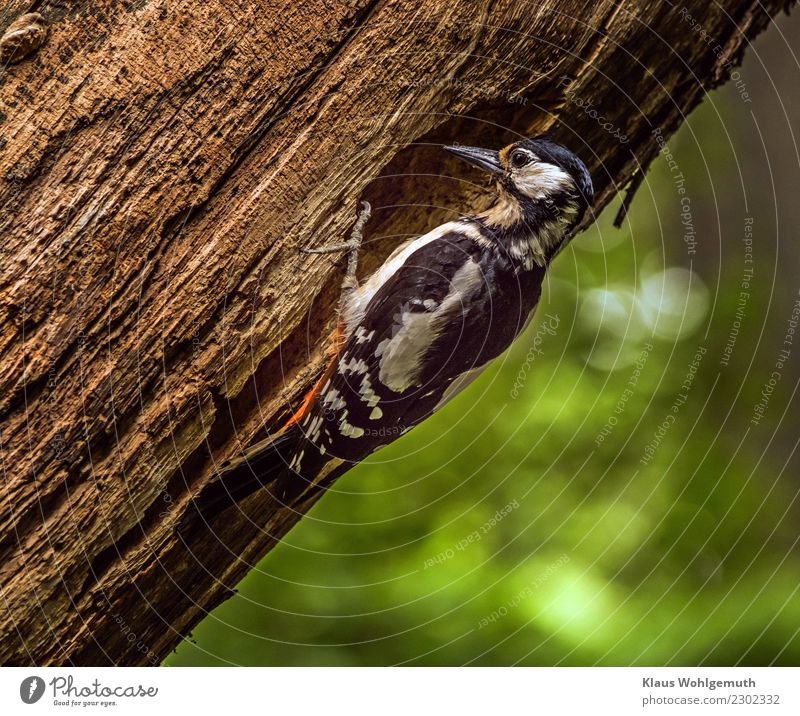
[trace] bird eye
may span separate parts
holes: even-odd
[[[521,150],[517,150],[512,153],[511,158],[511,165],[515,168],[519,168],[528,164],[531,160],[531,156],[526,152]]]

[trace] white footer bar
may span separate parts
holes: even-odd
[[[736,714],[800,714],[800,668],[394,668],[284,668],[85,668],[0,668],[0,714],[92,713],[198,715],[225,709],[221,716],[232,716],[234,712],[281,715],[312,714],[359,716],[400,716],[451,713],[456,716],[586,714]]]

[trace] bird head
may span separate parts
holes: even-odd
[[[538,224],[553,215],[566,216],[569,229],[578,224],[591,204],[593,197],[593,189],[590,175],[584,163],[572,152],[562,145],[543,136],[516,142],[498,151],[458,145],[445,147],[452,154],[496,176],[500,193],[500,203],[493,212],[499,226],[520,222],[529,226]]]

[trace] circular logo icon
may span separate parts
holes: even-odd
[[[24,678],[20,686],[20,696],[23,702],[27,704],[32,704],[37,702],[43,696],[45,689],[45,683],[43,679],[37,676],[32,676]]]

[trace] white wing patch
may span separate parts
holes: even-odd
[[[331,388],[321,394],[321,400],[323,405],[330,410],[335,411],[339,410],[345,407],[346,404],[338,390],[335,388]]]
[[[566,171],[555,165],[545,162],[536,162],[528,166],[525,170],[518,173],[515,179],[516,187],[529,197],[542,200],[558,192],[571,188],[574,183],[572,178]]]
[[[358,326],[354,336],[357,344],[361,344],[367,342],[373,338],[375,331],[373,330],[367,332],[363,326]]]
[[[374,408],[380,402],[380,397],[375,393],[368,375],[365,375],[362,380],[359,390],[359,394],[368,407]]]
[[[401,324],[393,336],[380,342],[376,348],[375,355],[380,358],[379,369],[379,378],[382,383],[395,392],[400,393],[419,383],[422,358],[453,314],[461,310],[462,305],[469,305],[470,296],[480,285],[482,281],[481,268],[470,258],[455,274],[451,283],[450,291],[434,312],[403,312],[400,317]]]
[[[343,375],[350,373],[364,375],[368,373],[369,367],[365,361],[359,358],[348,358],[345,354],[338,364],[338,372]]]
[[[478,241],[484,240],[478,229],[470,224],[456,221],[443,224],[424,235],[407,242],[398,247],[386,260],[383,265],[353,292],[343,313],[346,335],[350,335],[358,326],[362,319],[371,300],[384,283],[400,270],[412,254],[426,245],[452,232],[456,232],[470,237]]]
[[[361,438],[364,434],[364,429],[360,427],[352,425],[346,420],[342,418],[339,429],[342,435],[346,437],[355,438]]]

